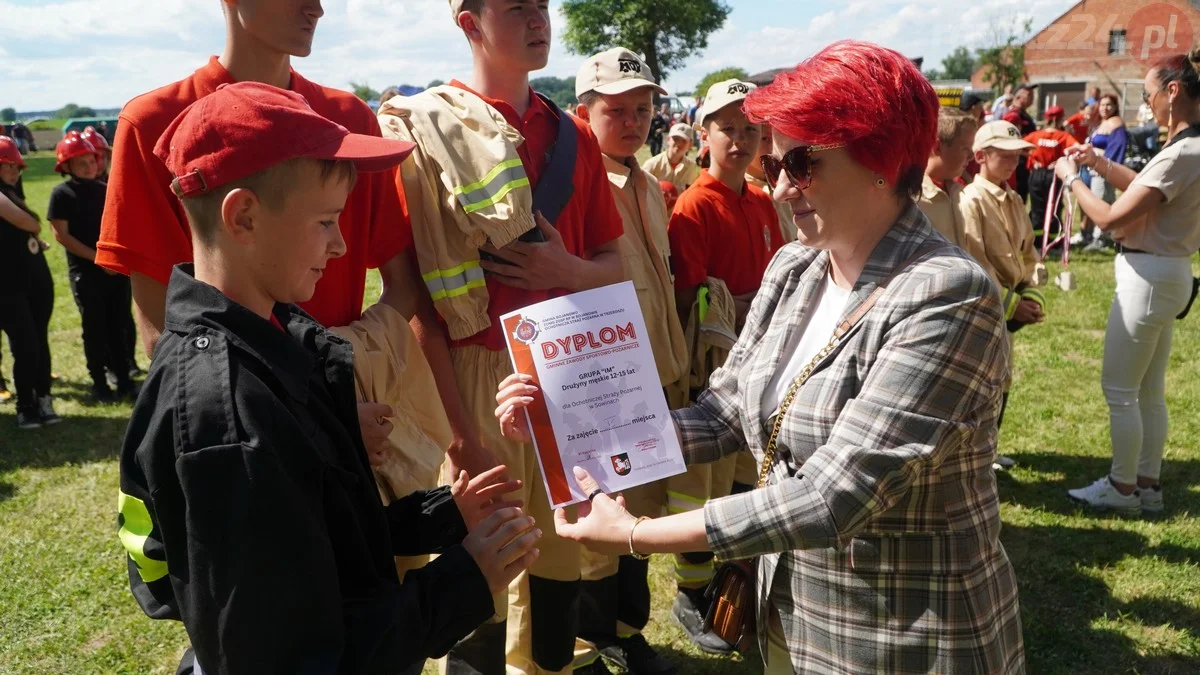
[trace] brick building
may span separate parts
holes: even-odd
[[[1060,104],[1071,114],[1086,97],[1088,89],[1099,87],[1103,93],[1114,93],[1122,100],[1122,117],[1132,124],[1141,101],[1142,83],[1149,64],[1162,54],[1187,52],[1200,36],[1200,0],[1082,0],[1025,43],[1025,64],[1028,81],[1040,85],[1035,105],[1038,118],[1049,105]],[[973,87],[986,88],[981,68],[972,78]]]

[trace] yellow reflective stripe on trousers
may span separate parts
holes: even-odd
[[[146,584],[153,582],[167,575],[168,571],[167,562],[149,558],[144,554],[145,543],[153,529],[153,523],[145,503],[141,500],[119,491],[118,510],[121,521],[119,532],[119,538],[123,546],[138,567],[139,575]]]
[[[667,514],[673,514],[684,513],[697,510],[703,508],[706,500],[674,491],[667,491]]]
[[[446,270],[434,270],[422,276],[433,301],[464,295],[474,288],[482,288],[486,286],[483,272],[478,261],[468,261],[460,265]]]
[[[500,163],[479,181],[468,185],[456,187],[453,191],[466,213],[470,214],[493,205],[498,202],[515,189],[529,186],[530,182],[520,159],[516,158]]]

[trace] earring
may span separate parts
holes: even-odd
[[[877,187],[878,187],[882,188],[886,186],[886,182],[884,178],[881,177],[877,178],[876,183]]]

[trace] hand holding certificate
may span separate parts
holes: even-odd
[[[570,474],[575,465],[586,469],[605,492],[614,492],[685,472],[680,446],[663,393],[635,291],[630,281],[542,302],[501,317],[516,376],[504,382],[510,396],[497,397],[508,402],[496,412],[511,433],[514,413],[526,415],[551,504],[556,508],[588,499]]]

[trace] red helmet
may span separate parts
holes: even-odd
[[[98,155],[95,147],[77,132],[70,132],[56,145],[57,162],[53,171],[60,173],[64,172],[67,164],[71,159],[88,154]]]
[[[15,164],[24,170],[26,165],[13,139],[7,136],[0,135],[0,164],[7,163]]]
[[[89,125],[82,131],[81,137],[92,144],[97,151],[102,151],[111,154],[111,147],[105,137],[94,127]]]

